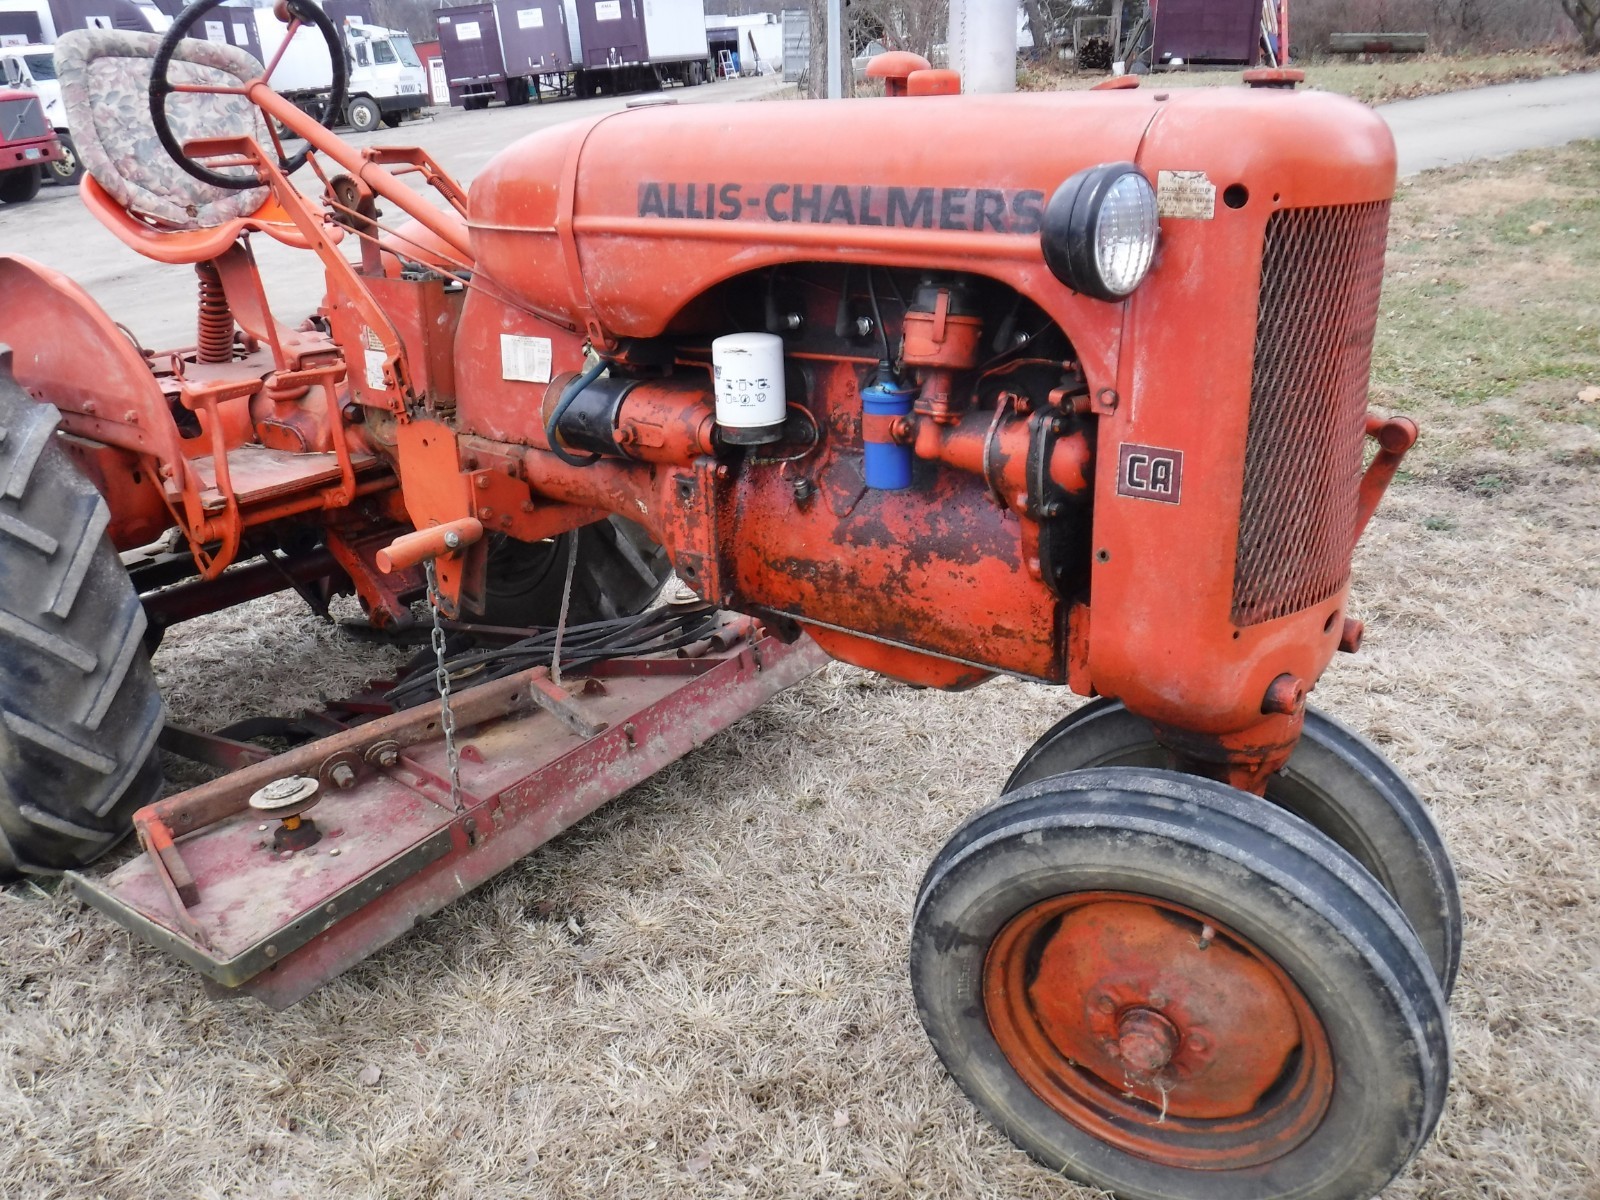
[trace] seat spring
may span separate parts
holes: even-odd
[[[234,321],[218,271],[214,263],[208,261],[195,264],[199,283],[198,300],[197,363],[227,363],[233,359]]]

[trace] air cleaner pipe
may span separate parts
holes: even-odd
[[[551,381],[542,409],[550,415],[544,423],[546,441],[538,447],[547,450],[552,429],[566,448],[609,457],[622,457],[649,462],[683,464],[715,450],[715,425],[710,394],[700,381],[676,377],[643,379],[613,376],[592,381],[563,405],[560,400],[579,377],[568,374]]]
[[[971,412],[954,425],[942,424],[918,413],[897,420],[894,430],[895,440],[912,445],[916,456],[980,476],[1012,507],[1020,511],[1028,508],[1028,452],[1034,438],[1039,435],[1032,420],[1014,419],[996,424],[992,412]],[[1070,495],[1085,495],[1091,488],[1092,447],[1080,430],[1060,435],[1051,446],[1047,472],[1050,482]]]

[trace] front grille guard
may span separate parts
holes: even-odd
[[[1275,619],[1330,599],[1346,584],[1360,515],[1362,458],[1372,342],[1381,288],[1389,201],[1365,204],[1282,210],[1268,219],[1264,249],[1231,618],[1240,628]]]

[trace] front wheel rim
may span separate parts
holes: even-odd
[[[1314,1132],[1333,1098],[1333,1062],[1326,1031],[1305,997],[1277,963],[1242,937],[1186,906],[1147,896],[1109,891],[1067,894],[1035,903],[1008,922],[991,944],[983,969],[984,1001],[990,1029],[1007,1060],[1027,1086],[1065,1120],[1111,1146],[1148,1161],[1186,1169],[1223,1170],[1260,1165],[1288,1154]]]

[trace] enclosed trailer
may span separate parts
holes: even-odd
[[[379,25],[372,0],[322,0],[322,9],[340,26],[358,25]]]
[[[1256,65],[1261,54],[1264,10],[1262,0],[1162,0],[1152,7],[1154,60],[1156,64],[1187,64],[1237,67]]]
[[[686,85],[702,83],[713,76],[703,0],[567,0],[569,22],[575,18],[578,40],[576,91],[581,95],[652,89],[674,83]]]
[[[483,0],[438,11],[439,41],[452,104],[471,109],[480,108],[495,100],[518,105],[539,94],[542,85],[564,91],[567,72],[572,64],[567,15],[560,0]]]
[[[59,35],[74,29],[101,28],[148,32],[164,32],[171,20],[152,0],[0,0],[0,46],[52,45]]]

